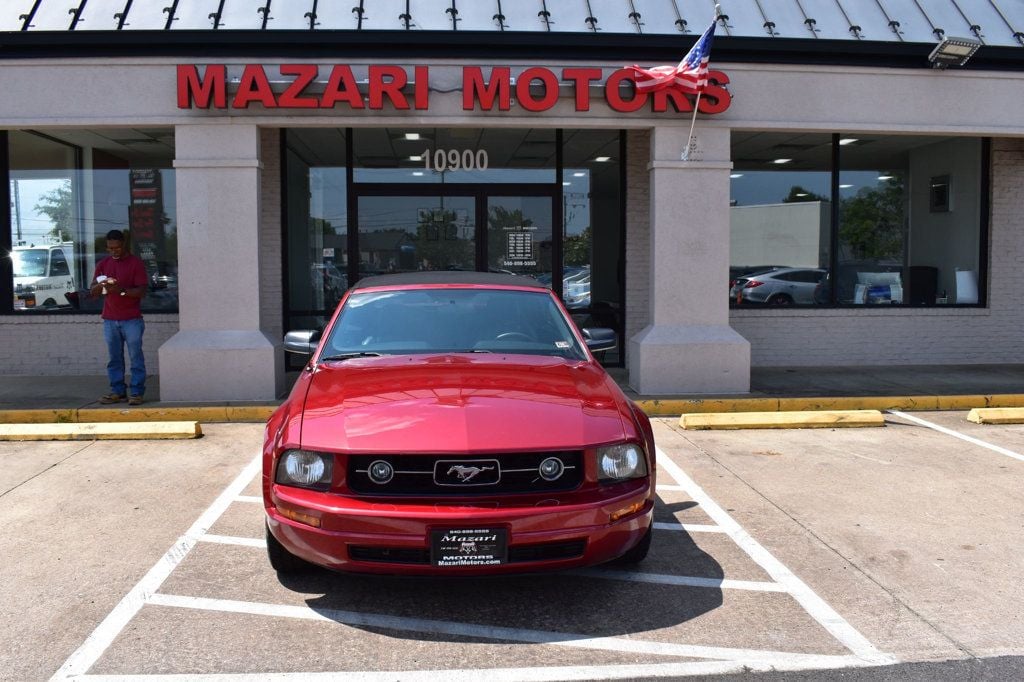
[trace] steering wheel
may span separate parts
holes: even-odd
[[[496,340],[519,340],[531,342],[535,339],[526,334],[521,332],[505,332],[496,336]]]

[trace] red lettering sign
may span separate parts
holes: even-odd
[[[351,67],[343,64],[334,65],[321,93],[314,90],[320,69],[315,64],[283,64],[278,67],[279,74],[287,79],[280,95],[274,92],[264,66],[249,63],[244,68],[230,103],[230,108],[245,109],[254,103],[268,109],[329,109],[343,103],[352,109],[428,110],[429,106],[429,66],[414,65],[411,102],[404,89],[410,85],[409,70],[399,65],[368,65],[367,97],[361,93]],[[591,107],[590,85],[602,80],[603,72],[600,68],[565,68],[560,78],[547,67],[529,67],[517,75],[514,86],[517,107],[527,112],[542,112],[554,108],[559,101],[561,81],[573,86],[575,111],[589,111]],[[625,113],[637,112],[649,104],[652,112],[693,112],[694,96],[670,89],[648,93],[619,87],[625,82],[633,82],[632,68],[622,68],[613,72],[604,84],[604,99],[613,111]],[[197,65],[177,65],[177,103],[179,108],[228,109],[227,70],[223,64],[206,66],[202,76]],[[480,66],[465,66],[463,70],[463,110],[511,111],[513,84],[511,67],[493,67],[486,79]],[[699,112],[710,115],[724,112],[731,104],[731,95],[727,89],[729,77],[721,71],[709,71],[709,84],[699,100]]]

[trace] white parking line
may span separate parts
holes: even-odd
[[[263,498],[259,496],[254,496],[240,495],[235,498],[235,501],[250,503],[263,503]]]
[[[724,528],[733,540],[801,605],[807,613],[857,657],[874,663],[895,662],[895,658],[881,652],[785,566],[755,540],[716,503],[677,465],[659,448],[657,448],[658,465],[668,472],[675,480],[716,524]]]
[[[866,667],[872,665],[852,656],[805,658],[799,661],[783,662],[773,660],[709,661],[674,663],[514,668],[355,672],[196,674],[140,675],[88,675],[81,678],[90,682],[289,682],[298,680],[304,682],[436,682],[441,679],[447,682],[551,682],[586,680],[618,680],[648,678],[704,676],[753,672],[814,670],[834,668]]]
[[[887,410],[888,413],[934,430],[960,439],[973,444],[996,452],[1020,461],[1024,461],[1024,455],[972,437],[900,411],[894,410]]]
[[[276,617],[333,622],[353,626],[446,635],[457,637],[511,641],[637,654],[730,660],[754,660],[787,663],[799,662],[811,659],[831,665],[840,657],[797,653],[680,644],[613,637],[595,637],[579,634],[526,629],[358,612],[267,603],[248,602],[165,594],[153,594],[147,603],[161,606]]]
[[[131,619],[135,616],[149,596],[156,592],[171,573],[206,532],[254,477],[259,470],[262,458],[261,454],[255,457],[165,554],[125,596],[51,678],[51,682],[70,679],[83,674],[98,660]]]
[[[724,529],[718,526],[702,524],[683,524],[668,522],[654,522],[654,528],[660,530],[695,532],[720,533],[725,533]]]
[[[199,540],[203,542],[232,545],[246,546],[266,549],[266,541],[262,539],[207,534],[200,537]]]
[[[786,588],[777,583],[760,581],[745,581],[726,579],[682,576],[648,573],[640,571],[618,571],[601,568],[573,570],[572,574],[595,578],[671,585],[720,589],[732,589],[765,592],[785,592]]]

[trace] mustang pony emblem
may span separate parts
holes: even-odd
[[[448,477],[454,473],[457,475],[460,482],[468,482],[470,481],[479,474],[484,471],[493,470],[494,466],[488,467],[481,467],[458,465],[452,465],[447,472]]]

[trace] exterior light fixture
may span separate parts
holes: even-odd
[[[595,162],[606,162],[611,160],[611,157],[607,156],[599,156],[594,159]]]
[[[792,161],[792,159],[786,158],[779,158],[781,159],[776,159],[771,162],[771,163],[776,164],[784,164],[788,163]]]
[[[974,38],[946,37],[941,40],[928,57],[929,62],[933,64],[933,68],[944,69],[950,66],[964,66],[973,55],[982,45],[981,41]]]
[[[406,133],[403,137],[407,140],[413,141],[422,139],[421,138],[419,133]]]
[[[860,141],[856,138],[843,138],[839,140],[839,145],[843,146],[848,145]]]
[[[410,162],[411,161],[418,162],[423,160],[423,159],[422,155],[413,155],[409,157]]]

